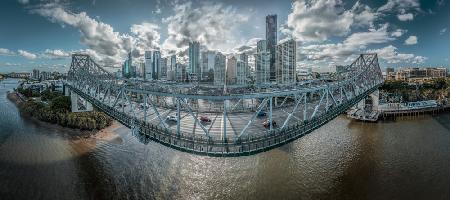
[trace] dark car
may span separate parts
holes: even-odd
[[[259,111],[257,114],[258,117],[262,117],[267,115],[268,114],[264,111]]]

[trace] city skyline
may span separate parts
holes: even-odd
[[[450,4],[443,1],[419,1],[415,0],[393,1],[327,1],[284,1],[280,2],[262,1],[220,1],[216,2],[194,1],[154,1],[148,2],[140,1],[130,2],[115,1],[110,5],[100,0],[89,2],[10,0],[0,3],[4,9],[0,23],[6,27],[8,22],[7,15],[16,17],[16,25],[8,25],[8,29],[2,30],[0,41],[0,72],[23,71],[30,71],[35,68],[50,71],[67,71],[71,52],[86,52],[100,62],[115,65],[114,71],[120,68],[129,51],[133,50],[133,56],[143,58],[145,50],[161,49],[162,54],[166,56],[176,53],[179,60],[184,64],[188,63],[187,48],[190,41],[199,41],[203,48],[221,51],[226,55],[244,53],[252,55],[256,52],[256,42],[265,38],[265,16],[275,14],[278,18],[278,42],[293,37],[297,42],[297,67],[325,67],[348,63],[360,53],[375,52],[379,54],[382,67],[421,66],[440,66],[449,67],[449,55],[445,53],[448,47],[441,45],[450,42],[450,36],[447,32],[449,14],[445,12]],[[128,16],[120,19],[121,14]]]

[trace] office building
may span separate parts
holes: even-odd
[[[269,15],[267,16],[266,17],[266,34],[267,48],[270,53],[270,81],[276,81],[276,65],[275,65],[277,40],[277,15]]]
[[[254,54],[255,60],[255,74],[256,80],[255,80],[257,85],[261,85],[268,84],[270,81],[270,53],[267,48],[267,44],[266,40],[261,40],[257,42],[257,51],[255,55]]]
[[[216,52],[212,51],[204,51],[206,52],[202,52],[202,80],[207,81],[213,81],[214,76],[214,72],[215,56]]]
[[[237,59],[233,56],[229,58],[228,58],[227,62],[226,77],[227,84],[230,85],[235,84],[236,80],[236,76],[237,76],[236,72],[237,64]]]
[[[148,80],[158,80],[161,76],[161,64],[160,66],[161,56],[160,51],[154,50],[156,51],[146,51],[145,54],[145,79]]]
[[[225,84],[226,78],[226,56],[219,52],[218,52],[215,57],[214,70],[214,85],[218,86],[222,86]]]
[[[189,74],[191,78],[191,80],[197,80],[198,76],[200,76],[200,46],[199,42],[194,41],[189,43]]]
[[[160,71],[158,77],[158,79],[165,78],[167,78],[167,58],[160,58]]]

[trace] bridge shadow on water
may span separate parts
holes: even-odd
[[[448,111],[445,113],[438,114],[434,116],[433,115],[433,119],[441,125],[450,132],[450,112]]]

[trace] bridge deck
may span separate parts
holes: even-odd
[[[147,143],[151,140],[178,150],[195,154],[222,157],[250,155],[269,150],[290,142],[311,132],[339,115],[377,89],[377,86],[336,107],[332,108],[324,115],[312,119],[303,123],[293,124],[289,126],[285,129],[280,131],[275,131],[269,134],[263,134],[256,136],[246,136],[234,141],[222,140],[215,140],[202,135],[185,135],[183,134],[177,135],[173,129],[165,129],[161,127],[127,115],[120,111],[107,105],[75,88],[67,85],[71,90],[86,99],[96,107],[106,113],[113,118],[126,126],[130,128],[135,128],[138,132],[134,133],[141,141]]]

